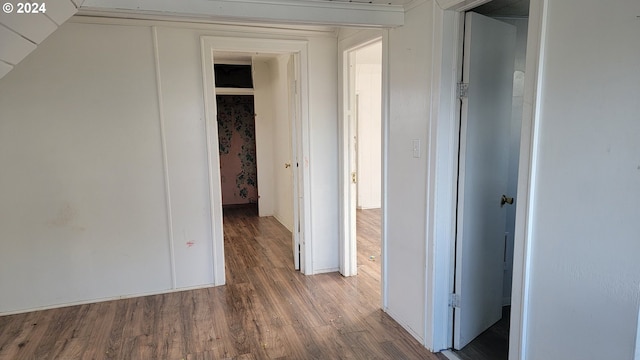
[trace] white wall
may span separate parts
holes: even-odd
[[[382,46],[381,41],[363,48],[356,50],[356,63],[355,88],[359,101],[358,105],[357,144],[357,170],[358,174],[357,193],[357,207],[362,209],[381,208],[381,127],[382,99],[381,91],[382,69]]]
[[[534,172],[531,256],[527,359],[631,359],[634,355],[639,297],[640,273],[640,223],[637,218],[640,211],[640,124],[638,116],[640,112],[640,48],[638,42],[640,2],[633,0],[621,0],[606,3],[598,0],[549,0],[544,50],[540,105]]]
[[[177,288],[197,286],[201,284],[213,284],[212,230],[216,225],[211,223],[211,204],[209,200],[209,188],[206,149],[206,141],[202,87],[196,89],[193,84],[202,84],[200,59],[182,57],[184,52],[191,51],[191,47],[186,44],[174,42],[170,36],[161,36],[158,31],[158,62],[161,85],[161,95],[167,145],[167,153],[169,164],[169,182],[172,207],[171,211],[175,256]],[[90,29],[96,25],[75,24],[76,31]],[[112,28],[123,29],[128,27],[112,26],[105,26],[105,32]],[[102,76],[111,76],[108,72]],[[133,25],[130,29],[138,29]]]
[[[310,98],[309,113],[311,118],[310,131],[310,178],[312,209],[311,207],[312,224],[311,228],[312,244],[313,268],[315,273],[335,271],[339,269],[339,247],[338,218],[339,214],[338,175],[338,155],[337,64],[337,38],[311,38],[309,45],[309,77],[310,87],[309,92]]]
[[[205,158],[197,149],[204,141],[201,129],[201,113],[185,113],[178,109],[181,101],[192,101],[177,84],[164,94],[168,176],[166,178],[151,29],[147,27],[124,27],[65,24],[0,82],[0,162],[3,172],[0,194],[0,285],[3,289],[0,312],[9,312],[112,297],[156,292],[211,283],[210,228],[208,220],[206,173],[197,160]],[[169,231],[168,210],[172,213],[173,234]],[[167,183],[171,192],[171,207],[165,194]],[[163,80],[170,83],[174,80],[169,72]],[[172,267],[172,252],[176,258]]]
[[[388,44],[389,48],[390,113],[387,161],[388,170],[386,222],[387,243],[386,266],[387,271],[386,286],[388,295],[386,311],[417,338],[423,340],[425,336],[425,273],[426,245],[425,222],[427,215],[426,190],[427,176],[427,144],[430,110],[429,106],[431,73],[431,36],[426,36],[432,31],[429,19],[433,18],[433,3],[428,1],[406,12],[405,26],[389,30]],[[423,152],[420,158],[413,158],[412,142],[415,138],[421,141]]]
[[[0,313],[5,313],[122,296],[169,291],[174,288],[212,285],[211,221],[206,163],[200,34],[263,36],[257,31],[240,27],[157,28],[158,58],[154,56],[152,23],[113,20],[117,25],[67,23],[41,44],[39,48],[0,81],[0,165],[3,169],[0,186],[0,286],[4,295],[0,298]],[[312,195],[316,201],[313,208],[314,272],[338,268],[337,187],[336,149],[337,128],[336,121],[335,38],[318,36],[310,39],[311,153]],[[161,87],[156,79],[156,59]],[[164,144],[161,129],[162,120],[164,124]]]

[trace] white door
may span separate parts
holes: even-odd
[[[510,25],[475,13],[467,13],[465,23],[463,82],[468,84],[467,95],[462,97],[461,115],[456,256],[454,326],[454,348],[459,350],[502,317],[502,306],[506,210],[501,205],[501,199],[507,188],[508,137],[512,106],[512,85],[516,28]]]
[[[290,121],[290,137],[290,146],[291,162],[289,163],[290,177],[293,189],[293,196],[292,200],[293,206],[293,220],[292,243],[294,263],[294,268],[300,271],[301,238],[302,234],[301,225],[300,212],[302,201],[301,176],[302,170],[300,162],[298,158],[300,139],[298,135],[298,118],[299,111],[297,97],[297,81],[294,55],[290,55],[287,65],[287,77]]]

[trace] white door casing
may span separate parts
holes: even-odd
[[[506,220],[506,210],[501,204],[501,195],[506,194],[509,131],[511,112],[513,70],[514,66],[516,27],[475,13],[466,13],[464,52],[463,82],[468,84],[468,95],[462,98],[461,116],[456,260],[455,293],[459,300],[455,309],[454,348],[460,349],[502,317],[502,292],[504,268],[504,232]]]
[[[357,165],[357,119],[358,113],[356,89],[356,48],[348,53],[348,82],[347,99],[348,107],[347,114],[349,133],[348,131],[349,145],[349,167],[350,171],[348,174],[349,180],[349,217],[350,221],[349,228],[349,232],[351,240],[349,250],[351,252],[350,271],[350,275],[357,275],[357,241],[356,218],[357,190],[358,192],[357,179],[358,174]]]

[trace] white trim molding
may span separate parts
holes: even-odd
[[[255,21],[285,23],[363,26],[370,27],[395,27],[404,25],[404,7],[400,5],[385,5],[365,4],[350,2],[334,2],[299,0],[278,0],[268,1],[246,0],[211,0],[207,1],[197,0],[169,1],[145,0],[131,1],[121,0],[117,1],[109,0],[85,0],[80,10],[96,14],[103,11],[110,12],[128,13],[134,16],[141,15],[170,16],[186,17],[196,19]]]
[[[534,214],[535,184],[539,142],[538,135],[542,78],[545,50],[548,0],[531,0],[530,4],[529,25],[527,38],[526,67],[524,86],[524,106],[522,120],[516,216],[514,239],[513,276],[511,318],[509,350],[509,360],[519,359],[523,360],[527,359],[527,339],[530,279],[530,249],[533,235],[531,226]]]
[[[463,12],[467,10],[472,9],[476,7],[491,1],[492,0],[436,0],[439,7],[444,10],[448,10],[460,12]]]
[[[388,249],[388,212],[386,211],[388,203],[388,154],[389,150],[390,114],[390,68],[389,59],[390,39],[389,30],[385,29],[382,34],[382,118],[382,190],[381,203],[382,209],[381,232],[381,249],[382,253],[381,274],[381,306],[383,310],[388,311]]]

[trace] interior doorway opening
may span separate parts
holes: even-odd
[[[250,206],[254,207],[258,205],[258,173],[256,159],[256,133],[254,95],[217,95],[216,100],[218,111],[218,134],[222,199],[222,208],[229,207]]]
[[[456,240],[455,245],[454,277],[452,287],[453,314],[451,327],[452,345],[459,359],[508,359],[511,307],[516,201],[524,92],[524,81],[528,23],[528,1],[523,1],[519,9],[508,9],[497,2],[478,7],[465,14],[464,34],[461,38],[463,53],[459,66],[460,84],[460,128]],[[503,163],[492,171],[498,178],[491,180],[482,174],[484,170],[495,167],[498,162]],[[486,68],[487,62],[494,65],[502,60],[493,57],[499,52],[503,52],[502,59],[507,59],[505,65]],[[490,86],[498,86],[490,91],[494,95],[502,91],[502,97],[480,96],[477,91],[489,92]],[[491,48],[492,55],[484,55],[477,48]],[[509,80],[501,85],[495,79],[506,75]],[[485,44],[474,48],[473,41]],[[503,118],[491,125],[498,116]],[[503,108],[499,115],[495,108]],[[485,133],[492,126],[498,127]],[[486,230],[493,227],[493,232]]]
[[[309,141],[307,42],[293,40],[257,39],[202,36],[201,41],[206,120],[205,125],[209,170],[213,241],[214,275],[216,285],[222,285],[226,282],[225,266],[221,174],[218,129],[218,105],[216,101],[218,95],[254,95],[256,185],[259,192],[256,199],[258,211],[262,216],[271,216],[276,202],[289,210],[281,212],[280,221],[291,230],[291,255],[293,266],[304,274],[312,273],[311,241],[305,237],[310,224],[309,193],[309,166],[301,159],[308,159]],[[235,64],[233,62],[250,63],[253,88],[217,88],[215,63]],[[266,200],[275,194],[275,175],[282,177],[277,183],[284,183],[286,188],[278,199]],[[275,154],[281,150],[286,161],[282,163],[281,158]],[[276,124],[273,119],[277,116],[281,121]],[[275,133],[287,140],[277,139]]]
[[[243,216],[273,217],[291,233],[295,248],[294,225],[294,181],[292,123],[296,117],[293,60],[293,54],[244,53],[240,52],[214,52],[218,139],[220,162],[220,177],[223,212],[244,207]],[[296,270],[300,269],[299,251],[293,251],[293,263]]]
[[[381,284],[382,260],[382,131],[382,39],[376,38],[356,45],[344,51],[343,74],[343,105],[345,126],[344,139],[347,164],[343,181],[347,184],[345,213],[347,233],[346,250],[347,265],[342,274],[350,276],[363,272],[376,278]]]
[[[355,204],[350,205],[355,207],[355,221],[357,264],[357,273],[368,272],[380,281],[381,273],[381,222],[382,214],[381,210],[382,150],[382,125],[381,121],[382,77],[382,44],[380,40],[356,49],[350,53],[350,69],[354,72],[355,96],[351,96],[355,102],[353,106],[354,111],[355,133],[353,146],[355,155],[355,171],[356,177],[352,176],[352,183],[355,178]]]

